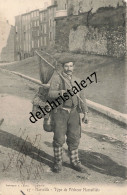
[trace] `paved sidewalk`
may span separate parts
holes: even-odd
[[[103,117],[95,112],[89,112],[89,125],[82,125],[82,136],[79,151],[79,155],[82,163],[86,168],[86,174],[79,173],[71,169],[66,145],[64,147],[64,156],[63,154],[64,164],[62,173],[56,174],[52,172],[53,159],[52,140],[53,133],[48,133],[43,130],[43,120],[38,120],[35,124],[31,124],[29,120],[29,112],[31,111],[32,107],[31,101],[37,90],[38,86],[15,75],[0,72],[0,119],[4,118],[4,120],[0,127],[0,179],[5,179],[17,181],[31,181],[35,182],[39,181],[50,184],[55,183],[89,184],[114,184],[116,185],[126,183],[125,176],[127,170],[126,165],[126,156],[127,149],[126,144],[127,132],[125,128]]]

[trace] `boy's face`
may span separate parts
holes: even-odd
[[[69,75],[72,75],[74,67],[74,66],[73,62],[67,62],[69,63],[65,63],[63,67],[65,73]]]

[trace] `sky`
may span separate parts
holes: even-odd
[[[10,24],[14,25],[14,21],[15,21],[14,17],[21,14],[32,10],[40,8],[38,9],[40,9],[44,7],[44,2],[48,2],[50,6],[51,0],[0,0],[0,17],[4,18],[4,19],[9,21]]]

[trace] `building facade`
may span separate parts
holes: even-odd
[[[39,49],[40,45],[39,40],[40,40],[39,36],[40,38],[39,25],[40,27],[39,20],[39,10],[35,10],[31,12],[31,31],[30,29],[31,33],[31,40],[30,38],[31,44],[31,52],[30,52],[33,57],[35,51]]]
[[[56,27],[55,19],[56,9],[56,5],[52,5],[47,8],[48,12],[48,24],[49,28],[48,29],[49,43],[48,48],[50,48],[54,46],[55,44],[55,25]]]
[[[34,55],[35,50],[38,50],[40,45],[39,40],[40,33],[39,30],[40,23],[39,22],[39,11],[38,9],[15,17],[15,60],[19,60],[24,59],[30,57]]]
[[[15,47],[15,60],[21,60],[22,52],[22,39],[21,34],[22,36],[22,31],[21,26],[22,28],[21,20],[22,22],[20,14],[19,16],[16,16],[15,21],[15,45],[14,43]]]
[[[15,59],[18,60],[26,58],[34,55],[36,50],[46,50],[55,47],[59,50],[63,51],[64,50],[70,49],[70,51],[76,47],[82,45],[78,42],[78,44],[74,43],[73,38],[71,40],[69,33],[74,27],[79,26],[86,25],[86,27],[93,26],[95,27],[95,22],[92,20],[88,19],[88,14],[96,14],[96,18],[100,13],[100,19],[96,21],[97,28],[101,28],[97,26],[98,25],[104,26],[104,21],[106,22],[110,20],[105,21],[107,16],[107,15],[103,16],[103,14],[101,15],[101,11],[105,10],[112,9],[112,10],[116,9],[117,16],[120,15],[120,19],[122,21],[121,26],[124,19],[124,14],[122,10],[121,16],[120,11],[124,5],[124,0],[116,0],[112,1],[108,0],[66,0],[51,0],[51,5],[43,10],[34,10],[28,13],[23,14],[15,18]],[[108,39],[107,50],[102,52],[102,49],[97,52],[96,46],[100,49],[103,44],[100,44],[101,40],[101,35],[97,33],[97,36],[99,40],[95,40],[95,48],[93,48],[94,43],[91,43],[91,48],[88,43],[89,48],[85,48],[90,52],[101,53],[108,55],[111,53],[110,55],[116,56],[117,50],[116,52],[115,39],[114,42],[114,49],[112,44],[109,44],[110,41],[109,38],[105,38],[105,31],[102,37],[104,43],[107,41],[104,41]],[[79,32],[75,30],[71,31],[73,36],[75,35],[78,40],[78,35],[75,34]],[[91,29],[91,37],[95,33]],[[112,16],[112,22],[115,21],[114,16]],[[112,29],[115,24],[114,22],[111,25]],[[72,21],[70,20],[71,16],[74,17]],[[109,50],[113,49],[114,53],[109,51]],[[122,41],[122,48],[124,48],[124,45]],[[124,35],[119,35],[122,36],[124,41]],[[116,39],[120,39],[116,35]],[[124,30],[121,32],[124,34]],[[111,49],[110,49],[110,45],[112,45]],[[70,45],[71,41],[73,43]],[[123,49],[121,49],[122,54]],[[86,44],[86,42],[83,43]],[[80,33],[80,28],[79,31]]]
[[[21,17],[21,22],[22,26],[21,31],[21,56],[23,59],[27,57],[29,57],[29,53],[31,49],[31,41],[30,43],[31,37],[31,33],[30,29],[31,29],[30,25],[31,25],[30,23],[31,15],[30,13],[26,13],[27,14],[23,14]]]
[[[47,48],[49,44],[49,38],[48,34],[49,30],[48,19],[48,11],[46,8],[45,10],[41,10],[39,13],[39,20],[40,26],[39,24],[40,39],[39,44],[40,42],[40,48],[39,46],[40,50],[43,50]]]
[[[20,60],[34,55],[36,50],[44,50],[52,48],[55,44],[55,39],[56,31],[55,33],[56,25],[56,19],[62,17],[66,17],[67,15],[67,0],[51,0],[51,5],[46,8],[47,9],[41,10],[38,9],[15,17],[15,60]]]

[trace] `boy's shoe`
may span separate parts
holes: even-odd
[[[53,168],[53,172],[58,173],[62,171],[62,163],[54,163]]]
[[[81,163],[82,162],[79,162],[75,164],[71,163],[71,167],[75,170],[82,173],[87,173],[86,169],[85,168]]]

